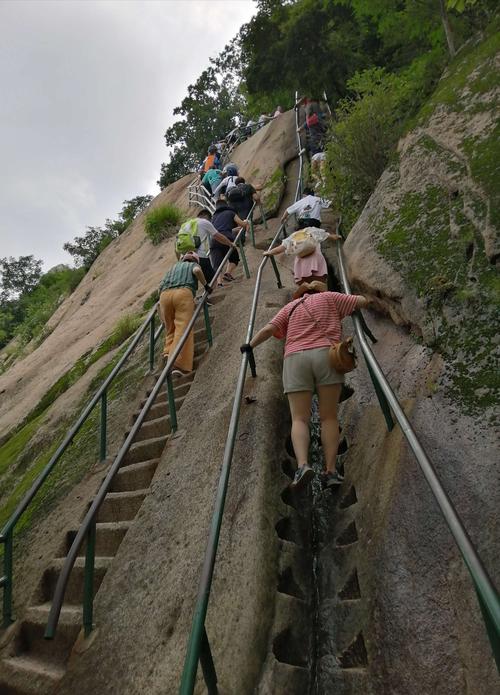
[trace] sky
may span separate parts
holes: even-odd
[[[59,263],[73,264],[70,256],[61,248],[65,242],[85,233],[86,226],[99,226],[119,213],[123,201],[145,193],[156,195],[161,163],[168,158],[163,132],[174,122],[173,109],[180,104],[191,84],[255,12],[254,0],[0,0],[0,257],[32,254],[44,261],[44,271]]]

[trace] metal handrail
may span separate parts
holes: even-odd
[[[243,354],[235,394],[222,465],[201,575],[198,593],[180,688],[180,695],[189,695],[193,693],[199,660],[201,660],[210,695],[217,693],[215,672],[205,629],[205,622],[223,514],[237,431],[242,398],[248,362],[248,353]],[[265,255],[258,268],[246,338],[246,343],[252,339],[263,271],[269,257]],[[268,249],[271,250],[285,229],[283,223],[279,228]]]
[[[82,522],[78,531],[68,552],[57,582],[45,632],[45,639],[53,639],[56,630],[69,577],[81,546],[88,535],[90,541],[95,533],[96,516],[102,503],[119,468],[128,452],[135,437],[165,381],[170,382],[170,392],[171,388],[171,374],[174,364],[186,341],[198,317],[202,310],[206,311],[206,303],[210,293],[205,290],[181,338],[173,352],[169,355],[169,359],[114,460]],[[213,287],[227,262],[233,248],[230,248],[215,273],[209,285]],[[239,244],[245,266],[244,254],[240,239],[244,228],[240,228],[234,240],[234,244]],[[87,610],[90,615],[90,630],[92,625],[92,612],[91,605],[94,597],[90,591],[90,595],[85,598],[91,603]],[[91,575],[93,575],[93,553],[85,560],[92,565]],[[86,632],[89,632],[87,624]]]
[[[31,503],[37,493],[73,440],[97,404],[101,402],[101,433],[100,456],[102,461],[105,457],[106,416],[107,390],[149,327],[151,336],[150,343],[157,340],[161,327],[155,335],[154,326],[157,303],[142,324],[137,331],[125,352],[81,413],[75,424],[70,428],[65,437],[41,473],[32,485],[0,532],[0,543],[5,544],[4,561],[4,573],[0,586],[4,588],[3,601],[3,624],[5,628],[13,622],[12,611],[12,601],[13,585],[12,581],[13,569],[13,533],[16,525]],[[151,349],[150,351],[150,366],[151,364]]]
[[[373,379],[377,382],[389,404],[394,416],[400,427],[418,463],[461,554],[473,581],[497,665],[500,671],[500,600],[499,595],[480,558],[448,495],[444,489],[433,465],[425,452],[403,410],[388,382],[366,339],[360,316],[353,315],[354,328],[364,357]],[[338,259],[342,285],[346,294],[352,294],[347,275],[340,241],[337,241]]]

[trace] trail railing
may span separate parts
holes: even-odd
[[[242,357],[234,398],[232,411],[212,517],[199,586],[180,689],[180,695],[192,695],[194,688],[198,665],[200,661],[209,695],[217,695],[217,677],[208,637],[206,632],[205,623],[223,515],[237,432],[243,392],[249,359],[246,352]],[[269,258],[274,261],[273,257],[265,256],[258,267],[255,286],[246,337],[246,343],[252,339],[260,291],[263,271]],[[284,225],[281,225],[270,245],[268,250],[273,248],[284,231]],[[276,275],[278,289],[282,286],[277,266],[274,262],[273,268]],[[252,361],[250,365],[252,376],[256,376],[255,365]]]
[[[185,343],[199,315],[203,310],[207,331],[207,342],[212,346],[212,337],[207,302],[210,294],[205,290],[179,342],[169,358],[124,442],[119,450],[83,520],[68,552],[57,581],[45,633],[46,640],[54,638],[69,578],[80,549],[85,540],[87,541],[85,557],[83,608],[83,624],[85,636],[89,635],[93,626],[94,575],[96,520],[99,509],[111,485],[151,407],[166,381],[171,430],[175,432],[177,428],[177,418],[171,373],[175,362]],[[243,228],[240,228],[233,243],[238,245],[247,277],[249,277],[249,270],[241,240]],[[210,285],[213,288],[226,264],[232,249],[230,248],[216,271]]]
[[[433,465],[419,441],[397,398],[389,384],[365,337],[365,330],[360,313],[355,313],[352,318],[356,335],[366,364],[380,400],[380,393],[387,404],[386,408],[380,403],[390,432],[392,419],[389,408],[400,427],[437,503],[443,517],[458,547],[473,582],[480,608],[497,666],[500,672],[500,600],[498,592],[488,574],[459,516],[441,482]],[[346,294],[352,294],[346,271],[341,242],[337,240],[338,262],[342,285]]]
[[[99,450],[99,457],[101,461],[105,460],[107,453],[107,399],[108,391],[116,377],[135,349],[144,335],[149,331],[149,346],[148,355],[150,371],[153,369],[155,343],[162,329],[161,325],[155,333],[155,324],[157,303],[145,320],[136,332],[126,350],[103,383],[82,411],[75,424],[69,429],[61,443],[43,470],[34,482],[0,532],[0,544],[4,544],[3,574],[0,578],[0,585],[3,589],[3,627],[7,627],[14,621],[12,607],[13,597],[14,533],[17,524],[31,504],[35,497],[62,457],[71,445],[75,437],[96,407],[100,407]]]

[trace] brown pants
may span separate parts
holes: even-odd
[[[194,312],[194,301],[192,291],[187,288],[165,289],[160,295],[160,315],[165,327],[165,341],[163,354],[166,358],[174,350],[185,330]],[[192,329],[185,343],[175,362],[174,366],[184,371],[189,372],[193,370],[194,348],[194,333]]]

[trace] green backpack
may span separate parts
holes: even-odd
[[[194,251],[201,245],[201,238],[196,234],[198,225],[197,218],[193,218],[182,224],[177,234],[175,248],[178,254],[183,254],[190,251]]]

